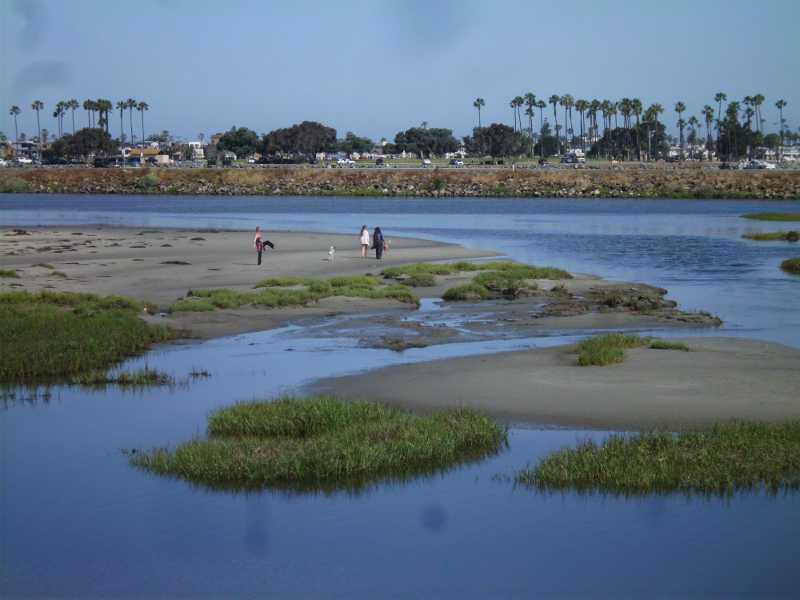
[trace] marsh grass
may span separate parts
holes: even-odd
[[[800,221],[800,213],[779,213],[760,212],[756,213],[747,213],[742,215],[742,218],[754,220],[768,221],[787,222]]]
[[[763,488],[771,492],[800,489],[800,421],[781,424],[769,424],[738,422],[714,425],[710,430],[678,433],[646,432],[633,435],[613,434],[600,445],[587,441],[574,448],[565,448],[546,457],[534,467],[520,472],[517,477],[518,483],[546,490],[574,489],[581,491],[607,492],[630,495],[674,492],[728,495],[736,491]]]
[[[442,297],[444,301],[473,301],[485,299],[489,297],[489,292],[487,288],[481,285],[474,283],[465,284],[453,287],[445,291]]]
[[[432,273],[420,272],[409,275],[400,281],[400,284],[411,287],[433,287],[436,283],[435,277]]]
[[[19,277],[18,273],[14,270],[10,269],[0,269],[0,278],[19,278]]]
[[[175,385],[175,379],[171,376],[158,370],[145,367],[144,369],[128,372],[121,372],[113,374],[103,371],[95,371],[73,376],[70,380],[71,384],[83,386],[101,386],[116,385],[125,388],[131,388]]]
[[[369,276],[341,276],[325,280],[299,277],[288,277],[268,278],[255,285],[256,291],[238,291],[227,289],[189,290],[187,297],[174,302],[169,309],[174,312],[199,312],[252,306],[264,308],[276,308],[307,305],[328,297],[338,296],[345,297],[359,297],[378,300],[383,299],[392,299],[405,303],[418,305],[419,299],[407,287],[399,284],[389,285],[381,285],[377,278]]]
[[[758,233],[744,234],[742,238],[757,241],[781,241],[796,242],[800,241],[800,232],[791,230],[793,231],[783,231],[767,233]]]
[[[289,487],[302,490],[318,488],[358,488],[383,479],[410,477],[448,468],[465,461],[476,460],[499,451],[506,440],[506,431],[488,418],[468,410],[453,410],[421,416],[371,403],[344,402],[328,397],[314,397],[306,399],[284,398],[275,401],[240,404],[213,412],[209,418],[209,439],[185,442],[173,450],[157,449],[148,452],[131,454],[131,462],[137,466],[161,475],[172,476],[212,488],[235,489],[257,489],[267,487]]]
[[[658,339],[618,333],[612,333],[589,338],[578,343],[576,349],[578,356],[578,366],[604,366],[622,363],[625,357],[625,349],[643,347],[660,350],[691,351],[687,344]]]
[[[68,382],[70,377],[90,372],[104,370],[126,358],[139,354],[155,344],[176,338],[180,333],[164,326],[151,326],[137,317],[142,308],[138,302],[118,296],[97,296],[90,294],[45,291],[37,293],[21,292],[0,292],[0,383],[29,384]]]
[[[795,258],[785,260],[781,263],[780,268],[786,272],[794,274],[800,274],[800,256]]]
[[[530,279],[570,279],[571,275],[565,271],[549,267],[535,267],[507,261],[494,261],[479,263],[460,261],[451,263],[417,263],[384,269],[381,274],[386,278],[394,279],[404,276],[409,276],[421,273],[428,273],[434,275],[450,275],[465,272],[488,271],[508,271],[519,272],[524,268]]]

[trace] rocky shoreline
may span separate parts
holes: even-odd
[[[0,169],[0,193],[148,194],[197,195],[440,197],[653,198],[712,199],[800,199],[800,170],[750,172],[746,171],[724,171],[711,168],[627,165],[623,168],[536,169],[394,169],[390,168],[334,169],[304,167],[274,168],[182,169],[178,168],[100,169],[85,167]]]

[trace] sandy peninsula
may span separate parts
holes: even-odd
[[[705,425],[730,419],[777,422],[800,418],[800,350],[776,344],[744,339],[703,337],[682,340],[691,348],[690,352],[644,349],[627,350],[625,363],[603,367],[578,367],[574,347],[567,346],[444,360],[385,368],[364,374],[323,380],[313,384],[313,390],[353,398],[362,398],[415,409],[433,409],[447,407],[471,407],[505,419],[533,424],[589,428],[633,429],[657,427],[678,428]]]

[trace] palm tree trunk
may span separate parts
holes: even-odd
[[[18,131],[17,116],[18,115],[14,114],[15,134],[15,141],[18,145]]]
[[[141,110],[141,123],[142,135],[142,139],[143,149],[144,147],[145,140],[144,125],[144,120],[143,116],[144,114],[144,110]]]

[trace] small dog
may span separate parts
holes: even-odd
[[[330,246],[330,248],[328,252],[328,259],[330,262],[334,262],[335,254],[335,248],[334,246]]]

